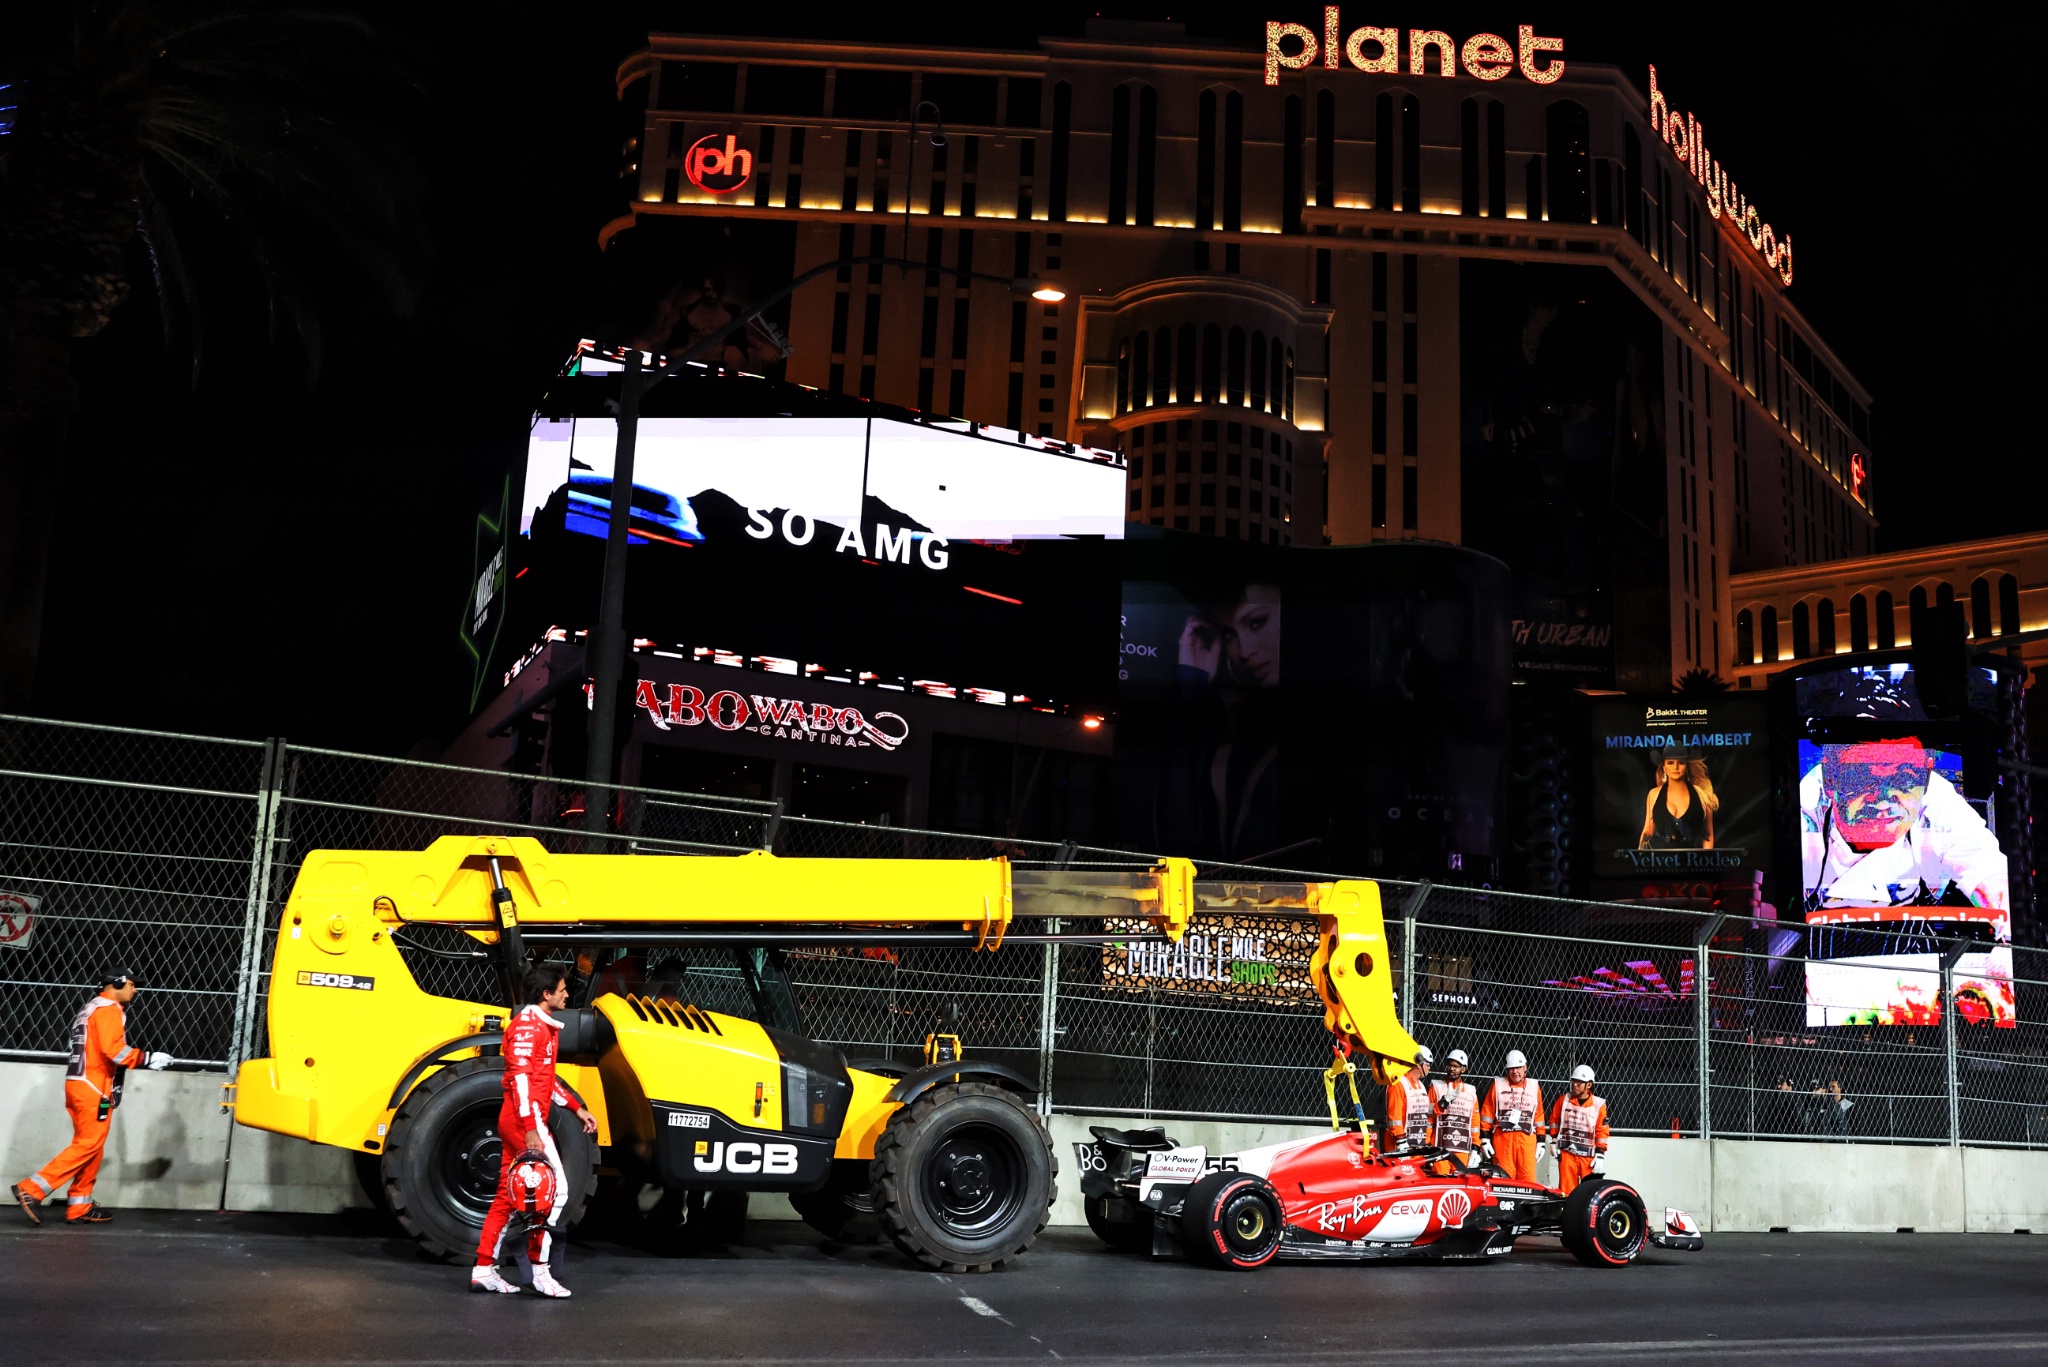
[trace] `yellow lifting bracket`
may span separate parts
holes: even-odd
[[[1337,1103],[1337,1081],[1340,1076],[1348,1083],[1353,1110],[1365,1155],[1369,1159],[1372,1155],[1371,1135],[1372,1122],[1366,1117],[1356,1078],[1357,1068],[1350,1058],[1348,1046],[1341,1038],[1333,1042],[1333,1062],[1323,1075],[1327,1099],[1333,1130],[1342,1130],[1343,1126]]]

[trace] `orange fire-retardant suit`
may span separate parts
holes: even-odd
[[[67,1220],[78,1220],[94,1207],[92,1195],[110,1128],[112,1111],[118,1105],[125,1069],[145,1063],[145,1054],[125,1040],[125,1013],[122,1004],[103,992],[86,1003],[72,1023],[65,1087],[66,1106],[75,1131],[71,1143],[24,1184],[45,1199],[68,1182]]]
[[[1603,1098],[1591,1094],[1583,1104],[1568,1095],[1559,1097],[1552,1109],[1550,1127],[1558,1146],[1559,1190],[1569,1192],[1593,1172],[1594,1160],[1607,1152],[1610,1131],[1607,1105]]]
[[[1518,1086],[1511,1084],[1503,1077],[1497,1077],[1481,1102],[1479,1125],[1482,1138],[1491,1138],[1495,1160],[1511,1179],[1537,1185],[1537,1163],[1538,1141],[1543,1131],[1541,1087],[1533,1077],[1528,1077]]]
[[[1383,1143],[1387,1150],[1429,1147],[1433,1142],[1434,1116],[1427,1084],[1422,1080],[1424,1069],[1417,1067],[1395,1079],[1386,1088],[1387,1125]]]

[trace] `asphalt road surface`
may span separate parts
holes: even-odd
[[[565,1302],[468,1294],[464,1269],[424,1263],[372,1218],[122,1212],[111,1227],[32,1229],[11,1212],[0,1228],[6,1283],[0,1362],[39,1362],[714,1363],[894,1363],[1429,1364],[1704,1362],[2025,1364],[2048,1360],[2048,1236],[1720,1235],[1699,1255],[1654,1252],[1626,1271],[1582,1269],[1550,1241],[1526,1240],[1511,1258],[1483,1265],[1295,1265],[1234,1274],[1110,1254],[1084,1230],[1052,1230],[1013,1268],[985,1276],[933,1275],[885,1248],[829,1244],[798,1224],[754,1222],[744,1244],[721,1256],[665,1258],[607,1243],[572,1248],[560,1275],[576,1294]]]

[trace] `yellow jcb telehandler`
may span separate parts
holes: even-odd
[[[343,1148],[426,1254],[450,1260],[472,1252],[498,1178],[502,1032],[531,959],[573,957],[586,1006],[564,1012],[558,1075],[597,1118],[595,1137],[558,1109],[552,1131],[572,1183],[567,1222],[581,1218],[603,1167],[700,1224],[744,1209],[744,1192],[786,1192],[805,1218],[831,1236],[868,1217],[906,1254],[937,1270],[984,1271],[1014,1259],[1033,1243],[1054,1201],[1057,1167],[1049,1137],[1031,1102],[1035,1081],[935,1036],[922,1068],[850,1068],[840,1050],[805,1037],[778,960],[781,947],[952,944],[983,951],[1046,935],[1011,931],[1018,918],[1061,924],[1060,939],[1130,939],[1129,922],[1176,941],[1196,910],[1292,912],[1318,917],[1323,935],[1311,968],[1333,1033],[1365,1052],[1381,1082],[1413,1065],[1416,1047],[1395,1018],[1378,887],[1371,883],[1195,883],[1191,863],[1169,859],[1142,871],[1018,870],[1005,861],[552,854],[533,838],[446,836],[423,851],[314,851],[305,858],[281,919],[268,1003],[269,1055],[242,1064],[233,1103],[238,1123]],[[649,950],[719,967],[656,984],[645,977]]]

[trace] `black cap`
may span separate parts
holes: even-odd
[[[139,987],[139,981],[134,973],[126,968],[109,967],[102,970],[99,975],[99,982],[102,987],[117,987],[126,982],[130,982]]]

